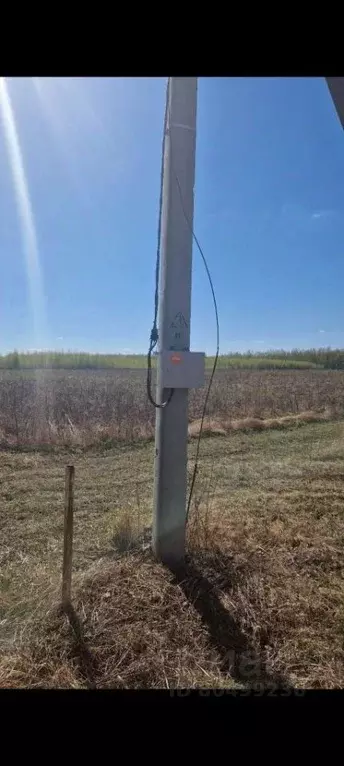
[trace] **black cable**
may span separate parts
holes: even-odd
[[[203,251],[193,230],[192,229],[193,238],[202,257],[211,288],[213,298],[216,321],[216,331],[217,337],[215,358],[204,402],[201,421],[200,429],[197,442],[195,461],[194,469],[192,477],[186,516],[186,523],[188,520],[194,486],[198,469],[198,463],[200,447],[204,422],[209,397],[218,361],[219,354],[220,340],[219,323],[217,303],[211,275]]]
[[[165,143],[167,128],[169,109],[169,90],[170,78],[167,78],[166,97],[162,146],[162,155],[160,181],[159,214],[158,219],[157,250],[155,276],[155,286],[154,315],[153,324],[150,337],[150,343],[147,358],[147,393],[149,401],[155,408],[160,409],[165,408],[171,400],[175,389],[171,389],[166,401],[160,404],[155,401],[152,394],[152,368],[151,361],[152,353],[158,342],[159,338],[157,324],[159,296],[160,251],[161,245],[162,212],[163,202],[163,186],[164,170],[165,148]]]
[[[178,176],[173,168],[174,173],[178,188],[180,197],[183,214],[203,261],[208,278],[212,294],[214,306],[216,322],[216,333],[217,337],[216,346],[216,352],[213,366],[204,402],[199,433],[197,443],[194,469],[192,477],[190,491],[188,501],[186,517],[186,522],[188,519],[191,503],[198,467],[198,463],[200,447],[206,410],[213,381],[218,361],[219,354],[220,340],[219,321],[216,297],[210,271],[204,253],[185,210],[182,192]],[[173,169],[172,146],[172,142],[170,140],[171,154],[171,164]]]

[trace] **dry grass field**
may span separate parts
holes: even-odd
[[[0,456],[0,687],[129,687],[219,687],[226,693],[283,689],[285,693],[297,693],[303,688],[332,688],[344,686],[344,424],[343,420],[311,422],[301,417],[269,428],[224,428],[219,433],[209,420],[208,435],[202,445],[200,466],[188,530],[188,560],[184,571],[174,576],[150,557],[149,528],[151,523],[153,442],[102,444],[86,450],[79,446],[40,450],[1,449]],[[69,620],[57,610],[60,591],[62,553],[64,466],[71,461],[75,466],[75,519],[73,585],[73,611]],[[310,394],[295,382],[294,389],[304,410],[316,410],[316,402],[302,399]],[[195,438],[190,437],[188,471],[192,472]],[[284,411],[275,403],[275,412],[269,411],[270,419]],[[328,385],[327,373],[321,373],[322,386]],[[240,372],[234,384],[245,386]],[[332,406],[340,399],[332,390]],[[246,401],[246,414],[252,414]]]
[[[46,370],[0,370],[0,447],[61,446],[87,447],[102,443],[110,447],[117,442],[133,443],[153,436],[155,412],[147,399],[145,369],[116,369],[112,370],[86,371]],[[220,370],[216,374],[208,406],[208,416],[228,425],[228,421],[248,418],[261,419],[274,419],[286,416],[302,416],[304,412],[313,412],[333,418],[344,415],[344,372],[332,370]],[[197,420],[202,412],[205,389],[190,391],[190,422]]]

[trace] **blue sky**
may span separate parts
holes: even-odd
[[[59,348],[109,352],[146,352],[152,322],[157,219],[165,79],[146,78],[12,78],[6,82],[6,105],[2,88],[0,131],[0,353],[14,349]],[[274,347],[344,346],[344,135],[323,78],[199,78],[198,95],[197,145],[194,225],[210,266],[217,296],[221,328],[221,353],[249,349],[262,350]],[[201,259],[194,248],[191,348],[211,353],[215,349],[216,334],[211,295]],[[9,126],[8,95],[10,100],[20,152],[13,148],[13,124]],[[24,248],[23,221],[31,243],[29,249]],[[15,176],[8,156],[16,166]],[[21,167],[27,179],[23,186]]]

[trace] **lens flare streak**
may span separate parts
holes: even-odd
[[[39,347],[43,344],[46,330],[44,296],[39,254],[36,230],[25,169],[12,105],[5,78],[0,77],[0,114],[2,119],[5,139],[10,163],[21,228],[26,264],[28,282],[33,320],[35,344]]]

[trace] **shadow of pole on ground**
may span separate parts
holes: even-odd
[[[220,662],[220,670],[224,680],[231,678],[249,688],[264,690],[291,689],[292,685],[283,674],[270,672],[264,659],[264,652],[259,652],[242,631],[233,617],[225,607],[220,598],[219,588],[213,583],[220,580],[226,570],[227,588],[230,584],[232,558],[219,550],[215,551],[198,551],[195,556],[189,556],[184,566],[175,573],[176,580],[187,598],[193,605],[200,615],[208,631],[211,643]]]

